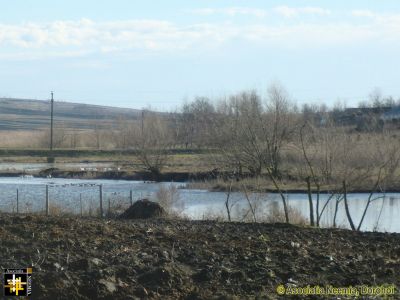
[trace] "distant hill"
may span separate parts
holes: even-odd
[[[54,119],[57,127],[62,126],[66,128],[85,129],[97,127],[104,128],[117,124],[118,120],[131,120],[138,119],[141,113],[140,110],[126,108],[122,108],[94,105],[56,101],[54,103]],[[50,118],[50,101],[24,99],[0,98],[0,130],[40,130],[49,126]]]

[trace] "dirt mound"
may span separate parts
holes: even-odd
[[[166,213],[165,211],[158,203],[150,201],[147,199],[142,199],[137,201],[131,206],[123,213],[119,216],[119,218],[126,219],[145,219],[161,217],[165,215]]]

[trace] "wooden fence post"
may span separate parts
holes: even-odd
[[[49,216],[49,189],[47,184],[46,187],[46,216]]]
[[[133,193],[131,189],[130,191],[130,204],[132,207],[133,203]]]
[[[100,217],[103,218],[103,191],[101,183],[99,186],[99,191],[100,207]]]
[[[19,212],[19,191],[17,187],[16,203],[16,209],[18,215]]]
[[[80,192],[80,214],[81,218],[83,215],[82,200],[82,195]]]

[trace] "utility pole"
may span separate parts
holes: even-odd
[[[145,115],[144,109],[142,109],[141,116],[141,133],[143,139],[144,129],[144,113]]]
[[[54,150],[53,149],[53,113],[54,99],[53,94],[54,94],[52,90],[51,95],[51,118],[50,135],[50,151]]]
[[[144,109],[142,109],[141,118],[141,149],[143,152],[144,148],[145,141],[144,136],[144,121],[145,113]]]

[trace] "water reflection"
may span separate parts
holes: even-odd
[[[20,212],[30,212],[45,211],[46,185],[49,185],[49,195],[52,206],[61,207],[69,212],[79,214],[82,205],[82,210],[96,215],[99,205],[99,185],[103,185],[103,196],[104,206],[115,205],[122,209],[130,204],[130,197],[134,200],[145,197],[152,198],[161,186],[167,187],[173,185],[180,187],[183,183],[149,183],[134,181],[112,180],[49,179],[29,178],[0,178],[0,210],[8,212],[16,211],[16,196],[18,188],[18,204]],[[400,193],[391,193],[385,195],[381,194],[373,195],[377,198],[370,204],[361,230],[376,231],[400,232]],[[226,193],[222,192],[209,192],[202,190],[179,189],[179,196],[184,205],[183,214],[192,219],[215,218],[227,218],[225,205]],[[282,211],[282,203],[279,194],[251,194],[248,200],[243,193],[234,193],[230,194],[231,215],[233,220],[252,220],[252,214],[249,210],[249,200],[253,208],[255,217],[258,221],[262,221],[273,212]],[[325,206],[321,219],[321,226],[332,226],[335,218],[337,227],[349,227],[344,208],[344,204],[340,196],[331,197],[321,194],[320,199],[320,210]],[[368,196],[368,194],[358,193],[348,195],[349,208],[354,222],[357,226],[362,217]],[[309,218],[309,209],[308,196],[304,194],[286,194],[290,207],[304,218]],[[336,205],[337,213],[335,217]]]

